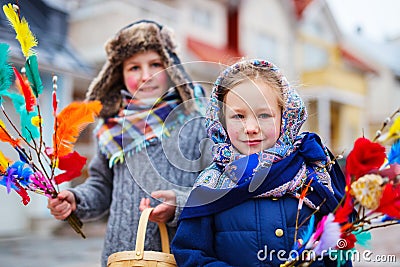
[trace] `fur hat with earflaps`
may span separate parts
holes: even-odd
[[[125,88],[123,77],[122,64],[124,60],[139,52],[153,50],[159,53],[165,65],[170,79],[176,88],[183,102],[193,98],[194,97],[193,86],[192,82],[183,67],[176,53],[176,45],[172,31],[167,27],[159,24],[153,21],[145,20],[140,20],[129,25],[123,28],[112,38],[106,42],[105,47],[107,55],[107,60],[98,75],[92,82],[89,87],[86,97],[87,100],[100,100],[103,106],[100,116],[104,118],[110,117],[118,113],[122,104],[122,97],[121,90]],[[192,108],[184,106],[189,110]]]

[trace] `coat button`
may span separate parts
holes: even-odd
[[[283,235],[284,234],[282,229],[279,228],[275,230],[275,235],[278,237],[282,237]]]

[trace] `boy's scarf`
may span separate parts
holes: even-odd
[[[319,188],[313,192],[313,197],[306,197],[305,204],[315,209],[321,204],[319,192],[326,203],[320,208],[328,210],[335,207],[342,195],[336,184],[344,181],[343,176],[335,165],[333,174],[331,167],[325,168],[330,160],[330,153],[315,134],[299,134],[300,129],[307,117],[306,108],[301,98],[294,88],[290,86],[285,77],[280,73],[278,68],[270,62],[258,60],[246,60],[235,64],[223,71],[214,84],[206,114],[206,124],[208,135],[215,143],[213,150],[214,162],[200,174],[195,184],[181,218],[188,218],[211,214],[233,206],[253,197],[279,197],[288,194],[296,196],[299,189],[309,181],[310,177],[314,177],[311,184]],[[228,136],[220,120],[220,115],[222,107],[218,100],[218,95],[223,89],[221,85],[225,77],[234,75],[249,65],[254,68],[258,68],[263,71],[272,71],[276,73],[283,88],[282,93],[284,105],[282,109],[282,116],[280,136],[273,147],[249,156],[242,155],[236,152],[232,146]]]
[[[189,117],[184,112],[184,108],[181,104],[181,100],[178,94],[175,90],[170,90],[164,97],[159,99],[153,104],[147,104],[137,99],[126,100],[127,104],[125,108],[119,113],[117,117],[110,118],[106,120],[101,119],[98,126],[95,130],[99,143],[100,151],[108,158],[110,167],[119,162],[123,162],[125,155],[130,155],[149,145],[153,142],[164,137],[169,137],[171,129],[183,123]]]

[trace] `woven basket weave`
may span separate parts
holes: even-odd
[[[118,252],[111,254],[108,258],[107,267],[131,267],[135,266],[150,267],[173,267],[177,266],[174,257],[170,252],[169,240],[168,236],[167,229],[164,223],[158,223],[158,225],[161,237],[162,252],[154,251],[144,251],[144,243],[148,219],[150,214],[153,209],[149,208],[143,211],[140,218],[138,228],[136,240],[136,246],[134,251],[126,251]]]

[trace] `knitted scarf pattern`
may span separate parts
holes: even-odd
[[[125,157],[142,150],[144,148],[157,140],[169,137],[172,129],[181,125],[195,114],[187,115],[185,114],[179,94],[174,89],[168,91],[164,97],[159,99],[153,104],[144,103],[138,99],[133,98],[124,100],[126,104],[125,108],[121,110],[118,116],[106,119],[101,119],[95,130],[101,152],[109,159],[109,165],[111,168],[114,164],[123,162]]]

